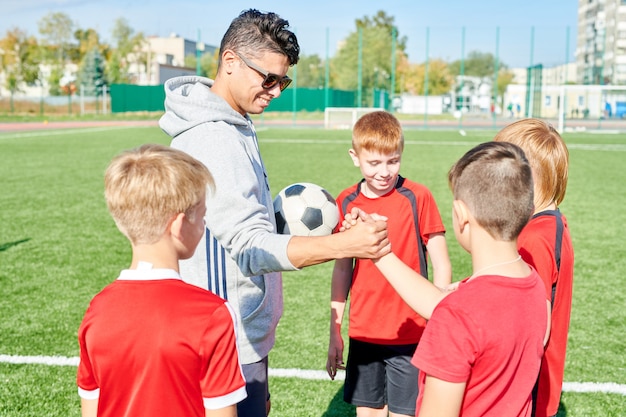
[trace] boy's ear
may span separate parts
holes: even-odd
[[[348,152],[352,160],[354,165],[357,167],[361,166],[360,165],[359,161],[358,156],[355,150],[351,148]]]
[[[456,222],[459,228],[459,230],[461,233],[469,222],[469,211],[467,205],[461,200],[454,200],[452,204],[453,204],[453,216],[455,216]]]
[[[170,234],[179,240],[181,240],[182,230],[184,222],[185,214],[183,213],[178,213],[171,218],[169,222],[168,227]]]

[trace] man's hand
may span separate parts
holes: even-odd
[[[353,209],[350,214],[346,214],[346,220],[342,223],[342,227],[345,231],[338,234],[344,239],[344,243],[343,248],[348,257],[357,258],[367,258],[376,259],[385,255],[391,251],[391,246],[387,234],[387,218],[374,213],[370,214],[358,209]]]

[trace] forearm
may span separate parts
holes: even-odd
[[[426,319],[430,318],[435,307],[446,295],[432,283],[402,262],[395,254],[391,253],[381,258],[374,261],[378,268],[401,297],[413,310]]]
[[[81,398],[81,416],[84,417],[97,417],[98,399],[87,399]]]
[[[219,409],[212,410],[208,409],[205,409],[205,417],[237,417],[237,409],[236,404],[229,406]]]
[[[429,236],[427,247],[427,251],[429,255],[433,272],[433,282],[436,287],[443,289],[447,287],[451,283],[452,275],[452,270],[446,243],[445,236],[443,233],[436,233]]]
[[[340,248],[336,246],[330,236],[314,237],[309,237],[293,236],[290,240],[287,249],[287,257],[296,268],[301,268],[322,263],[334,259],[339,259],[341,255]]]
[[[424,388],[424,392],[421,409],[419,411],[418,417],[458,417],[460,413],[464,396],[466,383],[453,383],[441,380],[427,375]]]
[[[369,222],[360,222],[346,231],[326,236],[310,237],[293,236],[290,240],[287,249],[287,256],[295,267],[300,268],[321,263],[334,259],[359,258],[376,258],[384,255],[390,251],[390,246],[387,238],[386,221],[371,221]]]
[[[334,264],[331,282],[331,292],[330,303],[331,307],[330,324],[331,338],[335,332],[340,332],[346,303],[350,289],[352,278],[354,260],[350,258],[342,259],[336,260]]]

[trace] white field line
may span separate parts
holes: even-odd
[[[99,127],[79,129],[67,129],[36,131],[32,131],[21,133],[14,133],[0,134],[0,140],[7,139],[52,136],[87,133],[125,129],[147,128],[152,126],[112,126],[108,127]],[[620,144],[568,144],[568,149],[577,149],[591,151],[595,151],[626,152],[626,145]],[[334,144],[341,143],[350,144],[350,140],[299,139],[261,139],[260,142],[267,143],[284,143],[307,144]],[[404,144],[411,145],[442,146],[474,146],[478,142],[464,141],[452,141],[448,142],[434,141],[426,141],[406,140]]]
[[[78,128],[72,128],[53,130],[41,130],[21,132],[0,133],[0,140],[5,139],[27,138],[36,137],[56,136],[63,135],[77,134],[109,131],[125,129],[147,128],[151,126],[106,126],[102,127]]]
[[[79,361],[79,357],[45,356],[32,356],[0,355],[0,363],[21,364],[38,364],[52,366],[78,366]],[[585,382],[563,382],[563,392],[590,393],[602,393],[626,395],[626,384]],[[291,378],[295,378],[311,380],[330,380],[326,371],[318,370],[286,369],[281,369],[269,368],[269,375],[273,377]],[[340,370],[335,380],[343,380],[346,374]]]
[[[347,140],[307,139],[260,139],[260,142],[265,143],[280,143],[303,144],[346,144],[349,146],[351,142]],[[602,144],[568,144],[567,147],[571,149],[591,151],[626,152],[626,145],[622,144]],[[439,146],[463,146],[465,147],[477,145],[477,142],[465,141],[431,141],[405,140],[405,145],[416,145]]]

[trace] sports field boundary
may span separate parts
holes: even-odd
[[[30,356],[10,355],[0,354],[0,363],[27,365],[68,366],[78,367],[79,357],[49,356]],[[626,385],[609,382],[608,383],[586,382],[563,382],[563,392],[590,393],[596,393],[617,394],[626,396]],[[281,378],[294,378],[310,380],[329,380],[327,372],[320,370],[306,370],[291,368],[284,369],[276,368],[269,368],[269,376]],[[345,372],[339,371],[336,380],[343,380],[345,376]]]

